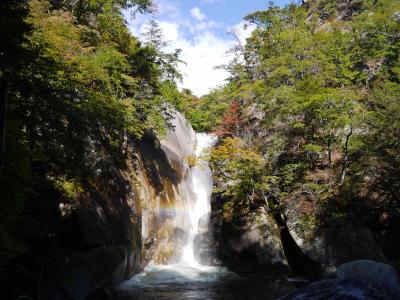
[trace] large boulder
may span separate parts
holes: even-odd
[[[393,267],[385,264],[368,260],[357,260],[341,265],[337,270],[337,278],[319,281],[312,284],[293,293],[283,297],[279,300],[313,300],[336,299],[369,300],[374,299],[391,300],[400,299],[400,283],[397,274]]]
[[[400,299],[400,281],[394,268],[389,265],[369,260],[357,260],[341,265],[337,270],[337,275],[339,279],[346,280],[353,280],[361,282],[378,291],[383,295],[396,299]]]
[[[286,296],[279,298],[279,300],[345,300],[371,300],[376,299],[389,300],[390,298],[383,297],[376,291],[370,288],[366,285],[360,282],[350,280],[332,279],[315,282],[307,287]]]
[[[254,207],[243,205],[233,204],[229,198],[219,194],[214,194],[212,198],[212,214],[211,218],[218,258],[226,265],[232,269],[242,273],[264,272],[272,275],[284,275],[288,273],[289,269],[284,253],[281,241],[279,228],[274,219],[267,213],[262,205],[258,205]]]
[[[194,240],[194,253],[196,258],[200,264],[205,265],[220,265],[220,261],[217,258],[215,242],[212,232],[208,231],[197,235]]]
[[[290,234],[303,254],[313,260],[320,264],[326,275],[332,274],[339,265],[351,261],[361,259],[367,259],[385,262],[386,259],[371,230],[367,227],[365,223],[353,218],[342,218],[341,216],[329,215],[318,215],[322,208],[315,204],[315,202],[303,195],[296,195],[288,199],[285,203],[285,209],[286,223]]]

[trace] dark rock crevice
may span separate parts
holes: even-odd
[[[306,255],[298,245],[292,236],[284,219],[281,212],[269,213],[262,204],[252,207],[247,210],[243,208],[237,208],[228,212],[226,208],[231,200],[230,198],[221,194],[213,194],[212,205],[212,229],[215,242],[216,252],[219,260],[232,269],[241,273],[265,272],[278,277],[292,275],[301,276],[311,280],[315,280],[320,279],[323,275],[323,269],[320,263]]]
[[[289,265],[296,275],[303,276],[308,279],[313,280],[319,279],[323,276],[323,272],[321,264],[304,254],[290,233],[288,228],[286,222],[280,213],[275,213],[274,218],[279,226],[280,228],[280,237],[282,244],[285,256],[287,260]]]

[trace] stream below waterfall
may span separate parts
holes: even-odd
[[[192,189],[196,197],[195,201],[187,213],[192,228],[188,231],[187,242],[183,249],[183,254],[181,260],[175,264],[165,265],[149,265],[143,271],[121,285],[114,296],[116,300],[155,300],[214,299],[276,299],[281,289],[278,282],[266,282],[257,278],[249,279],[234,273],[223,267],[199,265],[194,253],[194,239],[199,232],[199,222],[202,217],[209,214],[211,210],[210,199],[213,187],[212,174],[208,164],[200,159],[201,154],[214,143],[214,137],[199,132],[196,136],[197,143],[195,153],[198,161],[192,169],[191,178]]]
[[[282,288],[280,282],[266,282],[260,279],[250,278],[246,278],[229,271],[223,267],[211,267],[207,266],[193,267],[183,265],[179,264],[160,266],[147,266],[144,271],[134,277],[121,285],[116,294],[115,299],[120,300],[208,300],[242,300],[275,299],[282,295]]]

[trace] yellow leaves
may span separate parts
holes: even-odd
[[[190,167],[194,167],[197,164],[198,160],[196,156],[190,155],[186,157],[187,162]]]
[[[319,145],[311,144],[307,144],[303,146],[306,151],[313,152],[322,152],[323,148]]]
[[[238,138],[233,138],[229,137],[224,139],[222,144],[212,149],[210,155],[210,162],[221,162],[225,161],[231,164],[236,165],[240,163],[251,164],[251,167],[261,168],[265,165],[265,161],[261,155],[254,151],[248,148],[244,141]]]
[[[34,0],[30,2],[30,16],[28,20],[34,27],[34,31],[30,39],[33,45],[41,46],[44,56],[52,58],[59,62],[70,64],[75,62],[78,57],[89,50],[84,48],[79,40],[82,32],[82,28],[75,25],[73,16],[68,12],[63,12],[59,11],[50,13],[49,8],[49,2]]]
[[[235,196],[239,199],[247,198],[250,194],[252,199],[256,199],[253,197],[261,197],[263,193],[270,192],[277,184],[279,179],[275,176],[268,174],[267,160],[263,158],[262,155],[252,148],[242,140],[238,138],[225,138],[221,144],[211,150],[210,157],[210,164],[216,177],[224,182],[225,186],[224,194]],[[229,217],[229,210],[225,209],[228,214],[227,217]]]
[[[79,182],[78,180],[72,179],[67,179],[64,177],[59,178],[55,179],[54,184],[55,187],[66,199],[71,200],[76,200],[79,194],[83,193],[84,191],[83,187],[82,186]]]

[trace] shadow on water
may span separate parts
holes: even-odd
[[[224,299],[228,300],[251,299],[275,299],[283,294],[282,287],[277,286],[275,282],[266,283],[261,280],[245,278],[233,273],[222,267],[205,267],[195,268],[177,265],[166,266],[149,266],[141,273],[137,275],[130,280],[121,285],[114,297],[115,300],[191,300],[198,299],[217,300]]]

